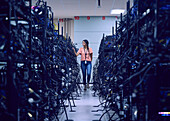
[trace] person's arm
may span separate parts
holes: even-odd
[[[93,58],[93,53],[90,54],[91,58],[91,62]]]
[[[93,52],[91,47],[90,50],[90,52],[91,62],[93,58]]]
[[[79,54],[78,52],[77,54],[74,47],[73,50],[76,56],[80,55]]]

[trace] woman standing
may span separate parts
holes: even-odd
[[[91,64],[92,60],[93,53],[92,48],[89,47],[89,43],[88,40],[83,40],[82,43],[83,47],[79,49],[77,53],[76,52],[74,48],[73,47],[74,53],[77,55],[75,56],[81,55],[81,66],[83,77],[84,90],[86,90],[86,87],[89,88],[89,84],[91,75],[92,63]],[[87,87],[86,84],[86,70],[87,72]]]

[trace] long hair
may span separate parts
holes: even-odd
[[[89,44],[88,40],[84,39],[86,40],[82,40],[86,43],[87,47],[88,52],[89,50]]]

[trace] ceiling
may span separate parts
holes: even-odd
[[[101,7],[98,7],[97,0],[45,0],[43,1],[47,1],[47,5],[52,7],[52,11],[54,12],[54,18],[73,18],[75,16],[118,16],[116,15],[111,15],[110,13],[111,9],[126,9],[126,4],[127,0],[100,0],[101,2]],[[39,1],[37,0],[32,0],[32,5],[35,5],[36,1]]]

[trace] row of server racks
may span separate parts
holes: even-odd
[[[124,16],[121,13],[119,21],[116,21],[116,34],[111,36],[107,36],[102,38],[99,50],[99,56],[93,68],[93,90],[95,91],[94,95],[98,94],[104,113],[99,120],[103,120],[104,117],[107,116],[109,121],[169,121],[170,119],[170,51],[170,1],[166,0],[134,0],[133,6],[130,9],[130,1],[127,2],[127,12]]]
[[[47,5],[47,3],[42,0],[38,0],[35,6],[32,6],[32,0],[1,0],[0,13],[0,27],[1,25],[0,34],[0,121],[59,121],[59,116],[63,114],[68,121],[68,117],[66,108],[70,107],[71,111],[75,105],[74,101],[79,94],[81,90],[78,84],[80,80],[80,70],[79,65],[72,49],[74,47],[75,47],[70,38],[64,38],[63,35],[59,35],[59,30],[54,30],[53,19],[53,13],[51,7]],[[76,91],[76,93],[72,94]]]

